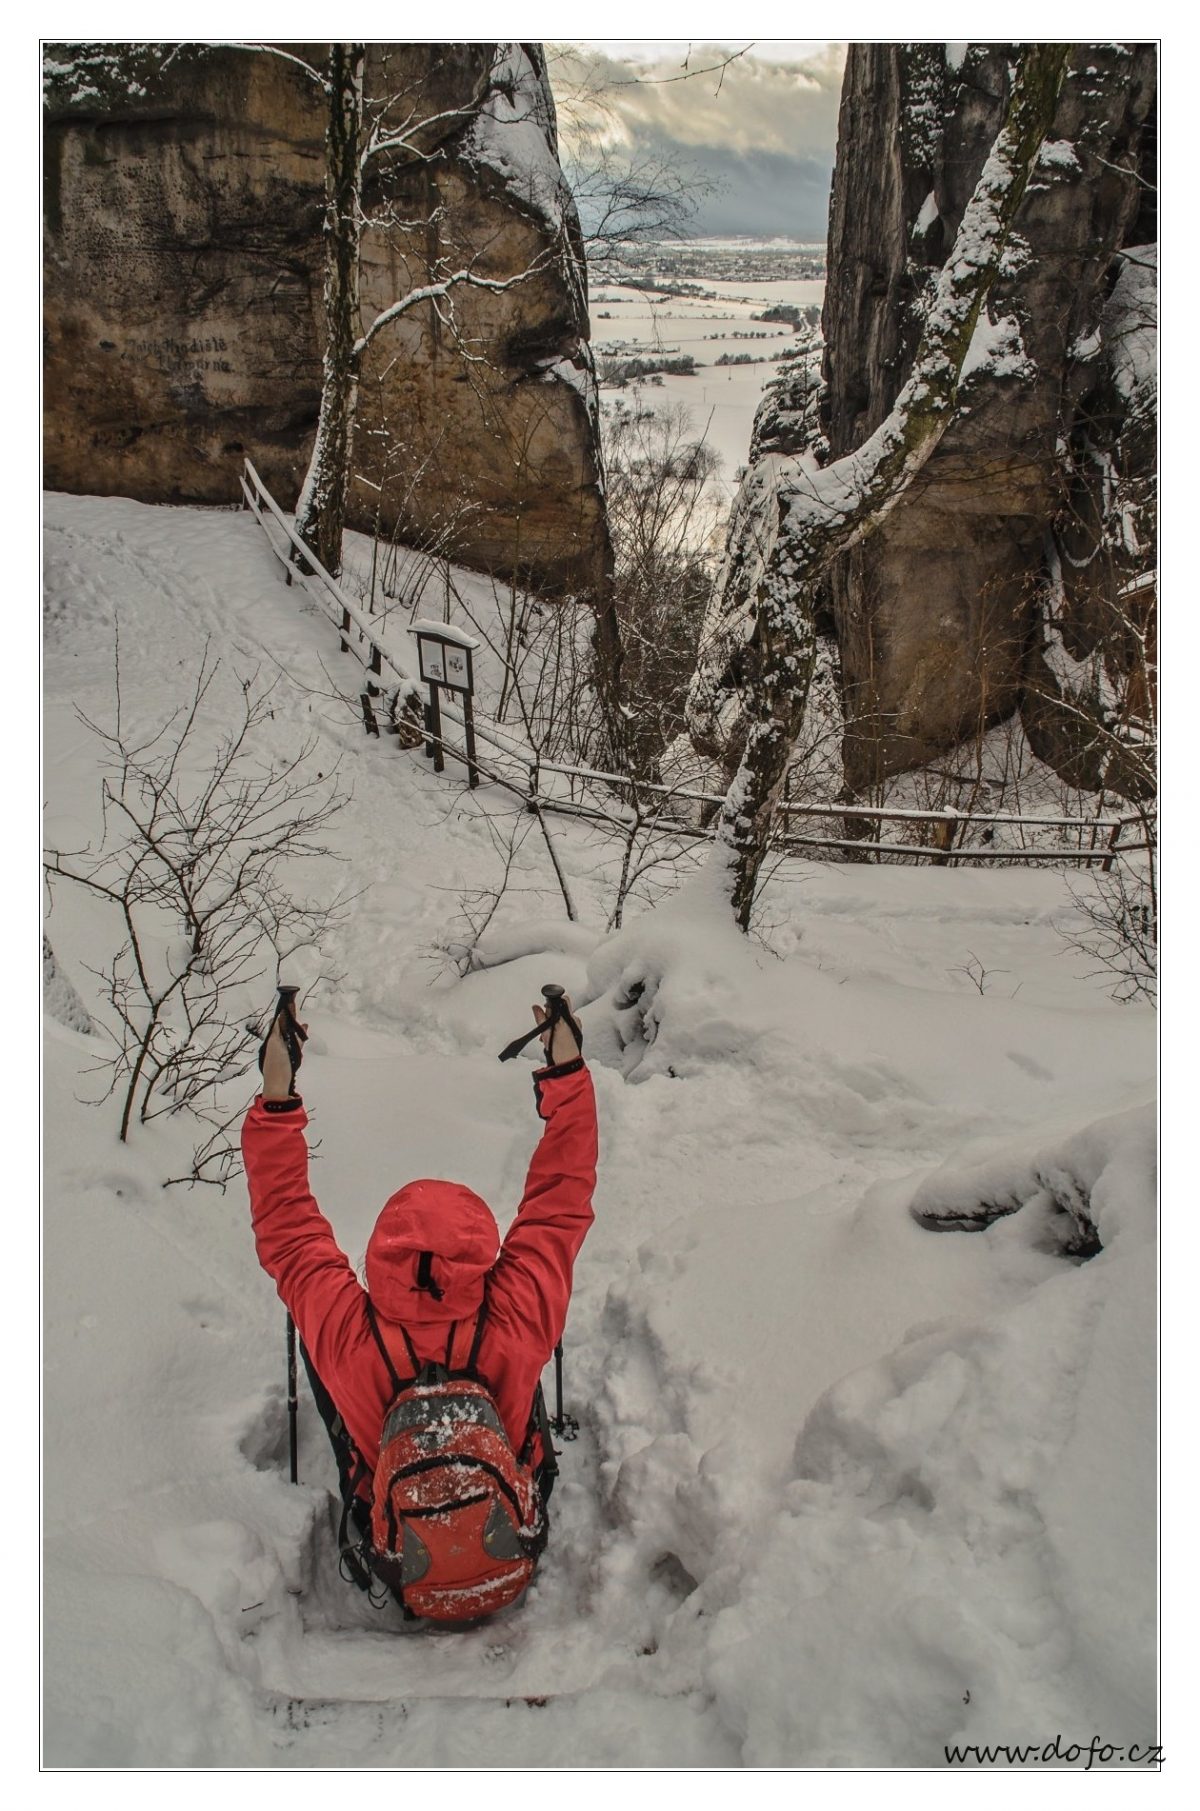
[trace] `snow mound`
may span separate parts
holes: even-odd
[[[952,1743],[1012,1741],[1014,1731],[1154,1726],[1155,1568],[1154,1120],[1149,1107],[1104,1119],[1023,1157],[1017,1148],[984,1164],[947,1166],[913,1198],[925,1204],[1034,1194],[1044,1186],[1084,1193],[1109,1245],[1091,1264],[1051,1275],[1008,1306],[976,1319],[955,1311],[934,1326],[916,1324],[894,1350],[827,1389],[803,1422],[781,1508],[736,1583],[709,1637],[705,1675],[752,1766],[781,1765],[799,1750],[811,1765],[927,1765]],[[796,1681],[819,1677],[820,1692],[796,1692]],[[990,1233],[1000,1262],[1007,1228]]]
[[[1071,1230],[1063,1233],[1066,1250],[1089,1257],[1120,1235],[1149,1243],[1155,1233],[1155,1107],[1153,1102],[1092,1123],[1072,1135],[1028,1151],[1023,1145],[1010,1143],[993,1155],[969,1164],[948,1162],[926,1179],[915,1193],[909,1209],[920,1224],[934,1230],[977,1230],[1022,1209],[1064,1218]]]
[[[745,1056],[763,1033],[754,1021],[753,998],[762,994],[762,976],[753,950],[737,933],[719,895],[701,877],[674,898],[599,945],[587,969],[587,1000],[607,999],[607,1016],[598,1029],[600,1059],[643,1081],[652,1074],[687,1075],[708,1060],[735,1062]]]

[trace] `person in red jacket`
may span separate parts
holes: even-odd
[[[305,1109],[294,1089],[295,1027],[289,1052],[278,1016],[262,1052],[263,1087],[243,1121],[242,1146],[257,1254],[296,1324],[315,1398],[334,1447],[342,1490],[361,1536],[369,1530],[370,1492],[384,1416],[396,1387],[370,1326],[368,1298],[394,1373],[411,1377],[413,1358],[464,1368],[487,1296],[476,1367],[492,1394],[514,1451],[540,1464],[539,1432],[531,1425],[541,1375],[564,1331],[575,1261],[592,1221],[597,1152],[595,1095],[568,1004],[567,1016],[554,1018],[541,1035],[549,1062],[533,1074],[535,1101],[545,1128],[531,1160],[521,1204],[502,1244],[493,1214],[481,1197],[459,1183],[429,1179],[411,1180],[386,1201],[367,1244],[364,1290],[309,1188]],[[369,1583],[351,1567],[355,1583]],[[548,1015],[534,1006],[540,1024]]]

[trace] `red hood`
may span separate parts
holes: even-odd
[[[499,1255],[499,1232],[491,1211],[482,1198],[463,1185],[442,1180],[422,1179],[409,1182],[386,1202],[368,1242],[365,1263],[366,1284],[373,1303],[384,1318],[402,1323],[457,1320],[476,1314],[482,1301],[484,1278]],[[443,1293],[440,1301],[416,1286],[417,1264],[423,1251],[433,1252],[432,1280]]]

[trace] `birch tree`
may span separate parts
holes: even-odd
[[[713,860],[738,925],[746,931],[789,759],[801,726],[818,653],[813,610],[822,576],[833,561],[873,531],[902,498],[955,417],[961,372],[981,310],[996,277],[1009,233],[1043,140],[1051,126],[1071,47],[1060,43],[1023,47],[1014,70],[1008,108],[936,287],[910,375],[888,417],[860,448],[822,468],[810,461],[782,460],[748,507],[756,518],[747,527],[756,569],[752,588],[755,631],[742,659],[748,727],[744,753],[718,820]]]
[[[461,105],[437,111],[422,107],[420,87],[371,98],[364,95],[366,43],[334,43],[323,71],[303,65],[323,92],[327,113],[325,141],[326,199],[323,234],[325,343],[319,416],[312,454],[296,507],[296,532],[331,574],[339,573],[351,473],[357,397],[364,357],[377,336],[404,315],[424,305],[435,307],[462,285],[501,293],[529,279],[554,252],[504,279],[488,278],[478,271],[479,252],[457,268],[439,267],[436,276],[392,301],[364,325],[361,320],[360,278],[363,231],[368,225],[392,225],[385,209],[379,220],[370,219],[364,198],[369,182],[394,167],[435,161],[444,133],[469,120],[481,102],[493,70],[488,71]],[[404,221],[406,229],[431,223]]]
[[[555,247],[509,278],[488,278],[477,268],[486,248],[480,248],[454,269],[453,261],[437,255],[430,280],[394,299],[364,324],[361,318],[362,237],[369,228],[428,234],[441,210],[433,207],[424,219],[400,221],[387,203],[387,173],[415,164],[432,165],[442,157],[445,136],[474,118],[509,48],[502,45],[461,103],[441,108],[429,104],[421,78],[372,96],[365,89],[368,46],[365,42],[332,43],[320,66],[281,46],[262,42],[209,41],[201,50],[232,49],[277,57],[300,70],[320,93],[325,113],[325,204],[323,220],[323,314],[325,327],[320,405],[313,449],[294,513],[298,536],[332,575],[339,574],[352,464],[359,382],[367,349],[388,326],[422,305],[436,308],[462,286],[501,292],[528,280],[554,256]],[[443,324],[454,333],[454,319],[442,311]],[[380,197],[373,214],[367,196]]]

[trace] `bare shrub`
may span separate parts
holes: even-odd
[[[255,736],[272,713],[270,689],[240,678],[240,712],[231,728],[205,743],[205,705],[221,664],[205,649],[187,703],[145,734],[130,727],[123,709],[118,641],[115,718],[110,728],[76,714],[99,741],[103,827],[98,848],[46,851],[47,883],[65,879],[111,907],[119,942],[109,961],[91,972],[102,981],[109,1012],[101,1027],[113,1048],[96,1066],[108,1077],[102,1100],[117,1094],[121,1102],[119,1137],[162,1115],[189,1114],[207,1126],[189,1179],[225,1182],[236,1167],[236,1148],[226,1133],[235,1116],[222,1118],[221,1091],[249,1070],[263,1031],[256,1016],[265,1009],[281,966],[302,950],[320,950],[343,915],[343,899],[305,900],[289,884],[294,863],[333,855],[325,839],[326,826],[348,801],[335,772],[316,772],[309,741],[280,765],[262,761]]]

